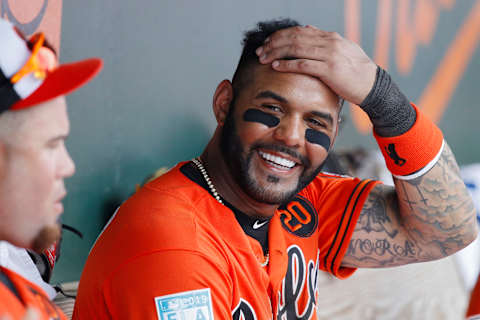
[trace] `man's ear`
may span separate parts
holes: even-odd
[[[217,87],[213,99],[213,111],[218,124],[219,125],[223,125],[229,110],[230,105],[233,99],[233,88],[231,82],[228,80],[223,80]]]

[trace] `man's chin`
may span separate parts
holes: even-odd
[[[279,205],[283,203],[289,199],[297,193],[297,188],[293,187],[288,188],[284,185],[280,189],[277,183],[265,183],[264,185],[260,185],[254,182],[256,180],[250,180],[248,184],[244,186],[243,190],[253,199],[258,202],[267,204],[272,205]]]
[[[53,244],[59,240],[61,236],[61,227],[58,223],[54,225],[46,226],[42,228],[33,240],[31,248],[34,252],[40,253],[49,248]]]

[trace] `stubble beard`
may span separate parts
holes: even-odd
[[[61,236],[61,227],[59,224],[44,226],[37,234],[34,238],[32,244],[32,250],[38,253],[42,253],[43,251],[47,249],[53,244],[59,240]]]
[[[325,161],[315,169],[310,169],[310,162],[304,157],[297,154],[297,152],[281,145],[263,145],[259,144],[253,145],[246,156],[244,148],[236,131],[233,114],[233,108],[231,106],[227,115],[224,126],[221,133],[220,148],[225,162],[229,168],[231,174],[235,181],[249,197],[260,203],[273,204],[271,205],[286,203],[311,182],[318,174],[324,165]],[[288,190],[281,190],[282,179],[276,176],[271,175],[266,178],[270,185],[266,187],[260,185],[254,177],[254,168],[251,162],[256,150],[261,147],[271,150],[279,151],[294,155],[301,160],[304,169],[301,174],[295,187]]]

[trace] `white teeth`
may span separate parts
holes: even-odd
[[[267,153],[260,151],[259,152],[260,156],[266,160],[274,164],[284,167],[289,168],[289,169],[294,167],[295,163],[296,162],[287,159],[272,155],[272,154]]]

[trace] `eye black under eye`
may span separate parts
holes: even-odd
[[[243,117],[244,121],[261,123],[262,124],[266,125],[268,127],[274,127],[278,125],[280,121],[280,119],[273,115],[262,111],[257,109],[249,109],[244,113]]]
[[[331,140],[330,140],[329,136],[322,132],[315,130],[309,128],[309,129],[306,130],[305,135],[306,140],[311,143],[316,144],[317,144],[323,147],[328,151],[329,149]]]

